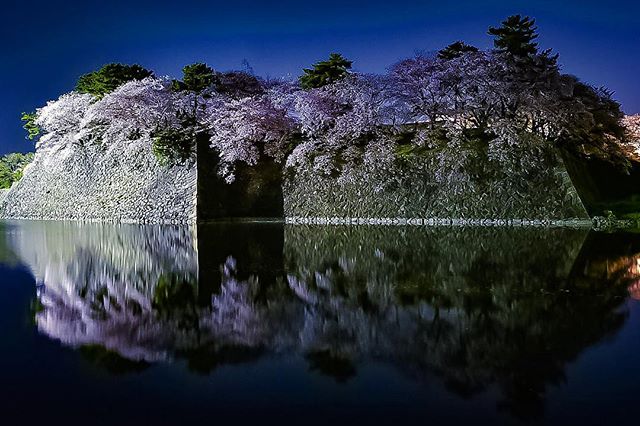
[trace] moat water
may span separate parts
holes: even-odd
[[[80,224],[48,222],[7,222],[0,224],[0,377],[0,417],[27,423],[58,424],[198,424],[218,422],[304,424],[638,424],[636,405],[640,390],[640,233],[598,233],[582,229],[319,226],[268,224],[216,224],[197,227]]]

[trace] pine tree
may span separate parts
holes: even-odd
[[[352,65],[352,61],[347,60],[342,55],[335,53],[331,53],[328,60],[318,62],[310,69],[304,69],[304,74],[299,78],[300,86],[304,89],[318,88],[335,82],[344,78],[348,73]]]
[[[132,65],[127,65],[116,63],[112,63],[103,66],[100,70],[86,74],[80,77],[76,85],[75,90],[79,93],[88,93],[100,98],[116,89],[127,82],[134,80],[142,80],[153,75],[152,72],[136,64]]]
[[[529,17],[522,17],[519,15],[514,15],[507,18],[500,27],[489,27],[488,34],[495,36],[494,43],[496,50],[507,53],[515,57],[523,58],[535,55],[538,51],[538,44],[533,41],[538,37],[535,20]]]
[[[218,74],[210,67],[204,63],[194,63],[183,67],[183,81],[174,80],[172,84],[175,91],[187,90],[200,93],[211,86],[219,80]]]
[[[477,52],[479,50],[475,46],[469,45],[461,41],[457,41],[447,46],[443,49],[438,52],[438,59],[449,60],[457,58],[461,56],[465,53],[473,52]]]

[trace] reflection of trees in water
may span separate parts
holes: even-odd
[[[276,226],[257,232],[241,230],[240,224],[199,229],[197,257],[190,232],[180,228],[134,227],[101,231],[92,237],[90,229],[65,229],[65,250],[56,246],[57,231],[43,227],[22,232],[14,243],[17,252],[46,285],[39,297],[44,309],[35,314],[39,330],[74,347],[90,348],[94,359],[112,362],[113,354],[142,363],[184,358],[192,371],[206,373],[223,364],[252,361],[266,353],[295,352],[304,356],[311,370],[345,381],[356,375],[361,361],[376,360],[390,363],[413,377],[439,376],[450,390],[467,397],[497,384],[503,394],[502,407],[521,417],[539,416],[547,386],[564,381],[564,368],[585,348],[618,330],[627,316],[620,303],[637,277],[638,243],[630,236],[590,234],[583,247],[584,231],[567,230],[513,229],[464,229],[285,227]],[[142,246],[147,256],[135,254]],[[104,353],[95,350],[96,346],[106,348]],[[48,241],[39,246],[35,239]]]
[[[100,345],[129,359],[152,361],[166,358],[166,350],[162,347],[163,327],[150,315],[153,289],[163,274],[174,274],[186,279],[197,276],[197,263],[193,255],[194,245],[189,228],[177,227],[82,224],[67,223],[25,222],[17,225],[10,238],[10,244],[23,262],[31,269],[39,285],[38,296],[41,305],[35,314],[38,330],[71,346]],[[160,338],[158,345],[153,341]]]
[[[12,267],[18,266],[19,260],[8,242],[10,234],[13,230],[11,226],[8,226],[6,222],[2,222],[0,225],[0,264]]]
[[[115,375],[119,375],[143,371],[151,365],[144,361],[137,361],[128,359],[124,357],[117,352],[107,349],[104,346],[88,344],[80,347],[79,350],[83,357],[97,366],[102,368],[111,374]]]
[[[330,228],[297,228],[287,229],[286,252],[286,268],[291,288],[312,307],[310,314],[322,319],[311,323],[317,328],[307,330],[315,344],[330,352],[353,357],[372,357],[392,362],[413,376],[434,373],[442,377],[447,387],[462,395],[471,395],[493,384],[499,385],[504,395],[503,406],[515,414],[528,417],[540,413],[543,393],[548,385],[563,382],[565,364],[572,360],[586,347],[618,329],[626,316],[618,310],[624,290],[620,283],[583,279],[578,286],[571,268],[585,235],[579,231],[523,229],[501,231],[490,229],[380,229],[346,228],[337,232]]]

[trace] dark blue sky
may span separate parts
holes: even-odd
[[[541,48],[551,47],[559,54],[563,70],[596,85],[605,85],[613,90],[627,113],[640,113],[640,0],[599,1],[591,0],[430,1],[376,0],[359,1],[305,0],[271,2],[250,0],[230,1],[183,0],[179,1],[78,1],[4,0],[0,15],[0,153],[32,150],[34,144],[25,140],[19,116],[72,89],[78,76],[109,62],[139,63],[161,75],[179,76],[182,65],[203,60],[218,70],[239,69],[245,58],[257,74],[265,76],[298,75],[301,69],[335,51],[353,59],[356,71],[380,72],[397,60],[411,55],[418,50],[432,51],[459,39],[483,48],[491,47],[491,38],[485,34],[487,27],[514,13],[529,14],[537,19]]]

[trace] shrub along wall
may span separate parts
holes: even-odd
[[[631,159],[627,170],[620,166],[596,157],[586,159],[577,157],[567,152],[563,152],[565,163],[572,180],[590,216],[607,216],[607,211],[611,212],[617,217],[637,217],[640,210],[640,195],[637,190],[640,186],[640,162]]]

